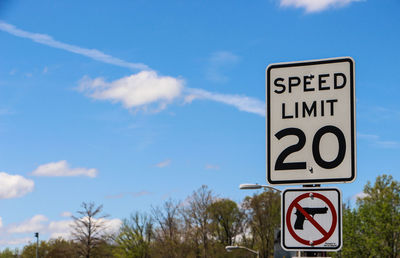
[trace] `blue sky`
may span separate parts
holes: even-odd
[[[342,189],[344,200],[353,200],[367,182],[384,173],[393,175],[398,181],[398,166],[400,107],[398,96],[398,69],[400,65],[399,2],[395,0],[379,1],[326,0],[184,1],[136,1],[3,1],[0,6],[0,172],[0,247],[17,246],[33,241],[33,232],[39,231],[44,239],[61,235],[68,236],[69,215],[79,209],[81,202],[90,201],[103,205],[111,223],[117,228],[119,221],[135,211],[147,211],[169,199],[182,200],[205,183],[218,195],[231,198],[238,202],[253,192],[239,190],[237,185],[247,182],[265,183],[265,69],[270,63],[350,56],[356,61],[357,131],[357,180],[351,184],[331,185]]]

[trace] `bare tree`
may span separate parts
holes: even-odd
[[[199,247],[199,254],[196,256],[201,256],[205,258],[211,256],[210,244],[211,230],[211,216],[208,210],[214,199],[212,192],[206,185],[204,185],[193,193],[187,200],[187,206],[183,208],[183,213],[185,217],[186,228],[191,228],[194,237],[195,245]]]
[[[154,256],[160,255],[167,258],[182,257],[182,248],[181,244],[182,240],[181,233],[181,220],[179,216],[178,209],[178,204],[174,203],[174,202],[170,200],[164,203],[163,207],[153,208],[152,212],[153,218],[157,227],[154,232],[155,239],[157,244],[156,248],[158,254]]]
[[[78,216],[72,216],[74,223],[72,227],[72,235],[74,239],[79,245],[80,250],[80,254],[87,258],[93,257],[93,253],[94,249],[104,242],[105,230],[106,228],[105,219],[108,215],[101,214],[103,209],[103,205],[97,206],[92,202],[88,203],[83,202],[81,206],[82,210],[77,211]]]

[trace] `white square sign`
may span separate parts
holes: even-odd
[[[352,182],[356,176],[356,143],[355,120],[355,81],[354,60],[349,57],[340,58],[272,64],[267,67],[266,74],[266,106],[267,110],[266,129],[267,181],[271,184],[296,184]]]
[[[296,189],[286,189],[282,194],[282,211],[281,230],[282,228],[281,243],[282,247],[286,250],[329,251],[337,251],[341,249],[342,245],[342,222],[341,199],[341,193],[339,189],[335,188],[300,188]]]

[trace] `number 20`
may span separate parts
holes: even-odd
[[[321,167],[327,169],[332,169],[340,165],[343,160],[345,156],[346,148],[346,144],[344,135],[342,131],[338,128],[334,126],[330,125],[321,128],[315,133],[312,144],[312,152],[315,162]],[[306,137],[303,131],[297,128],[285,128],[274,135],[279,140],[286,136],[293,135],[298,137],[298,142],[295,144],[288,147],[281,152],[276,161],[275,166],[275,170],[291,170],[306,169],[306,162],[284,162],[287,157],[292,153],[299,151],[303,148],[306,142]],[[337,137],[339,145],[338,153],[335,159],[331,161],[327,161],[322,158],[320,152],[320,143],[322,136],[327,133],[332,133]]]

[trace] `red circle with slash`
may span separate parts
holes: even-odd
[[[332,214],[332,224],[328,232],[317,222],[299,205],[299,202],[304,199],[310,197],[310,193],[304,193],[296,198],[289,206],[286,215],[286,222],[289,232],[295,240],[305,245],[311,246],[312,245],[318,245],[324,242],[330,238],[335,230],[337,223],[337,218],[336,211],[333,205],[329,199],[323,195],[318,193],[312,193],[313,197],[320,199],[325,202],[328,206]],[[292,226],[290,216],[294,207],[300,211],[307,219],[323,236],[323,237],[317,240],[313,241],[304,239],[298,236],[295,232]]]

